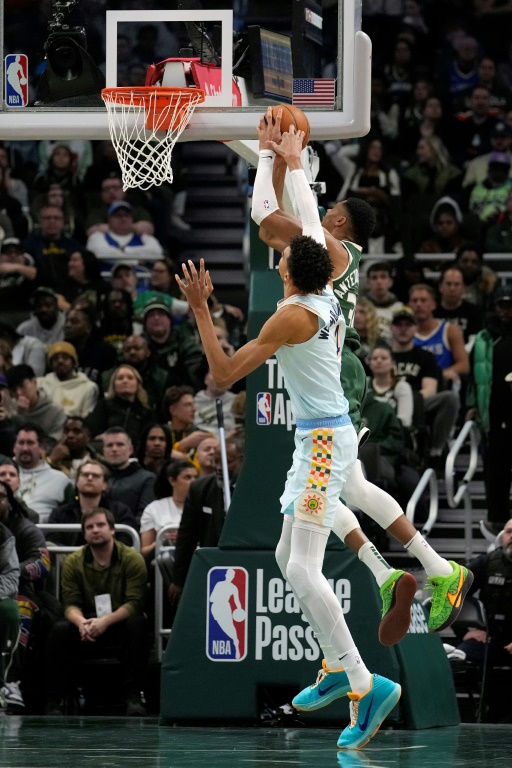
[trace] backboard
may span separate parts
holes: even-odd
[[[189,0],[156,2],[136,0],[50,0],[42,4],[29,0],[0,0],[3,23],[3,97],[0,115],[0,139],[105,139],[109,137],[106,112],[99,93],[104,86],[139,86],[148,82],[170,86],[185,85],[205,89],[205,104],[198,106],[180,140],[226,140],[255,138],[255,118],[268,104],[294,103],[307,113],[311,126],[311,138],[317,140],[364,135],[369,131],[371,42],[361,30],[361,0],[237,0]],[[148,71],[148,66],[170,59],[166,64]]]

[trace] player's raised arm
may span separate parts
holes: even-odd
[[[191,260],[188,261],[188,268],[184,263],[182,266],[185,282],[176,274],[176,280],[187,297],[188,302],[194,313],[201,338],[212,376],[219,387],[228,388],[235,382],[247,375],[273,355],[281,346],[289,341],[293,323],[286,319],[286,313],[295,314],[298,307],[283,308],[279,318],[275,314],[265,323],[257,338],[252,340],[236,351],[232,357],[228,357],[222,348],[216,336],[207,301],[213,289],[209,273],[204,267],[204,262],[201,258],[199,274]]]
[[[316,200],[308,182],[302,165],[301,156],[304,132],[295,130],[295,126],[291,125],[289,131],[283,134],[279,144],[273,141],[271,143],[273,150],[284,159],[291,175],[295,198],[302,225],[302,234],[310,236],[322,245],[326,245],[325,235],[321,223]]]
[[[260,227],[260,238],[270,246],[281,252],[288,245],[293,237],[302,234],[302,224],[299,219],[281,210],[273,185],[273,170],[275,154],[271,143],[280,138],[280,132],[279,125],[272,122],[272,109],[269,107],[266,113],[260,119],[257,129],[259,141],[259,159],[253,191],[251,216]]]

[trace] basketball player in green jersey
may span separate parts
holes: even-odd
[[[357,244],[366,242],[374,227],[375,217],[372,209],[365,201],[350,197],[328,210],[322,222],[327,249],[334,267],[332,285],[350,330],[342,355],[342,384],[350,405],[349,413],[357,431],[360,424],[360,409],[366,392],[366,378],[363,367],[351,348],[359,343],[357,332],[352,327],[359,286],[359,265],[363,249]],[[432,606],[428,623],[430,631],[439,631],[450,625],[459,613],[463,599],[472,581],[472,574],[464,567],[440,557],[407,519],[399,505],[391,496],[367,481],[358,460],[345,486],[344,497],[348,503],[359,508],[393,536],[422,563],[433,591]],[[385,644],[394,644],[406,633],[409,622],[409,611],[416,586],[412,575],[391,568],[358,528],[347,534],[344,541],[373,572],[379,586],[383,605],[379,639]],[[270,246],[282,252],[294,236],[303,234],[304,221],[283,211],[282,198],[287,165],[279,155],[269,159],[268,154],[259,162],[254,190],[264,189],[264,196],[253,194],[253,218],[260,226],[260,238]],[[269,149],[280,140],[279,116],[273,124],[271,110],[259,120],[258,135],[267,139]],[[335,522],[333,530],[338,532]]]

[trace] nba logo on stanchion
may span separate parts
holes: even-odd
[[[257,394],[257,425],[271,425],[271,394],[267,392],[261,392]]]
[[[25,107],[28,102],[28,60],[26,54],[10,54],[5,57],[5,102],[7,107]]]
[[[241,661],[247,656],[247,623],[248,572],[243,568],[239,567],[214,567],[208,572],[207,593],[206,656],[213,661]]]

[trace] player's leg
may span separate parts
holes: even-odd
[[[289,582],[300,602],[312,615],[323,636],[327,638],[330,646],[336,652],[339,664],[343,664],[352,690],[347,694],[351,700],[351,722],[340,735],[337,746],[348,749],[358,749],[368,742],[397,703],[401,694],[401,686],[376,674],[371,674],[365,666],[346,624],[341,606],[322,571],[322,566],[329,530],[316,524],[295,519],[292,526],[291,549],[286,573]]]
[[[394,498],[367,480],[358,460],[344,486],[344,500],[350,505],[360,509],[401,543],[408,552],[419,560],[426,572],[429,584],[433,590],[432,606],[428,623],[430,631],[438,631],[448,626],[457,617],[464,597],[472,582],[472,574],[464,567],[440,557],[404,515],[401,508]],[[349,346],[350,341],[343,346],[341,383],[350,406],[350,416],[355,428],[359,433],[361,408],[366,393],[367,381],[362,363]],[[386,614],[395,607],[394,599],[398,572],[386,583],[379,585],[383,602],[382,642],[393,638],[387,634],[393,627],[392,617],[386,618]],[[452,397],[437,397],[436,406],[442,410],[443,428],[451,430],[457,410]],[[367,543],[354,534],[346,543],[358,554]],[[367,546],[360,557],[369,567],[376,562],[377,555]],[[407,579],[401,576],[401,589],[405,589]],[[402,621],[407,619],[402,611]],[[412,582],[407,589],[412,589]],[[444,435],[442,446],[446,439]]]
[[[402,570],[396,569],[390,566],[374,545],[367,538],[359,526],[350,525],[351,518],[357,521],[355,515],[343,504],[339,503],[336,512],[333,529],[337,536],[358,555],[359,559],[370,569],[378,585],[382,602],[382,616],[378,634],[379,640],[383,645],[390,646],[395,644],[403,638],[409,629],[411,607],[417,587],[416,579],[410,574]]]
[[[473,580],[471,572],[466,568],[453,561],[448,561],[439,555],[405,516],[397,502],[388,494],[368,481],[364,476],[360,462],[357,461],[348,478],[344,488],[344,498],[347,503],[359,508],[399,541],[409,553],[418,559],[426,572],[429,586],[433,589],[432,605],[428,623],[430,631],[438,631],[450,625],[459,613],[464,598]]]

